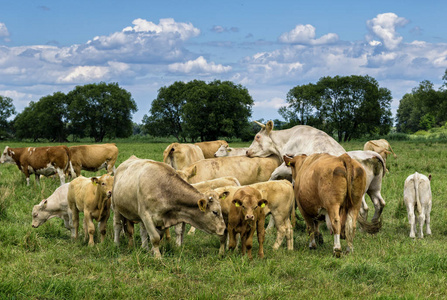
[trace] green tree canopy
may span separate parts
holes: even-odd
[[[13,99],[6,97],[0,95],[0,139],[7,136],[8,132],[10,129],[10,123],[8,120],[12,115],[16,113],[15,108],[13,104]]]

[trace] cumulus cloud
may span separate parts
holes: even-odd
[[[323,36],[315,40],[316,33],[315,27],[309,24],[305,25],[300,25],[296,26],[293,30],[282,34],[278,39],[280,42],[290,44],[298,44],[319,45],[333,43],[339,40],[338,35],[334,33],[330,33]]]
[[[379,38],[387,49],[392,50],[396,49],[398,45],[402,42],[403,38],[396,32],[396,28],[405,26],[409,21],[403,17],[399,17],[393,13],[386,13],[378,15],[374,18],[366,22],[368,28],[373,36],[367,36],[367,39],[371,40],[375,37]]]
[[[232,69],[231,66],[224,66],[220,64],[215,64],[214,62],[208,63],[202,55],[195,60],[191,60],[184,63],[175,63],[168,66],[169,71],[177,73],[186,73],[188,74],[193,73],[202,74],[223,73],[228,72]]]
[[[228,28],[218,25],[216,25],[211,28],[211,31],[218,33],[231,32],[239,32],[239,28],[235,27]]]
[[[2,38],[6,41],[9,41],[9,38],[10,34],[5,24],[0,22],[0,38]]]

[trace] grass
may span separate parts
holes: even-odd
[[[108,224],[106,242],[88,248],[83,239],[72,241],[68,230],[64,229],[62,220],[54,218],[36,229],[31,227],[31,211],[33,206],[52,193],[58,186],[58,180],[43,178],[41,187],[36,186],[32,176],[30,187],[26,186],[24,177],[14,165],[0,165],[0,299],[120,299],[285,299],[289,298],[336,299],[342,298],[395,299],[446,298],[447,248],[447,203],[443,196],[447,193],[445,144],[431,141],[392,141],[392,146],[399,158],[388,157],[388,173],[383,180],[382,194],[387,203],[383,215],[384,224],[381,232],[373,236],[358,231],[354,240],[355,252],[340,259],[332,257],[333,240],[328,231],[323,231],[325,243],[315,251],[310,251],[303,221],[299,220],[294,232],[294,251],[287,251],[284,243],[276,253],[272,249],[276,235],[274,231],[267,233],[264,247],[265,259],[254,258],[251,262],[238,252],[228,253],[223,257],[218,256],[219,238],[199,231],[193,236],[186,236],[184,247],[176,247],[173,240],[163,242],[161,248],[163,259],[159,261],[140,248],[140,238],[137,229],[134,248],[128,248],[126,238],[122,238],[119,247],[114,245],[111,217]],[[409,227],[402,197],[405,178],[416,171],[432,176],[433,207],[432,212],[432,236],[414,240],[409,238]],[[119,154],[118,165],[132,155],[161,161],[163,151],[169,143],[142,143],[118,142]],[[342,144],[347,150],[363,149],[363,142],[356,141]],[[0,143],[1,151],[6,146],[41,146],[45,144]],[[233,147],[243,147],[249,144],[237,143]],[[255,240],[253,253],[257,253],[257,244]],[[367,199],[368,206],[373,209],[372,203]],[[87,177],[96,173],[86,172]]]

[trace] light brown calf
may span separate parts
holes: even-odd
[[[296,156],[292,158],[284,156],[285,163],[292,168],[292,175],[295,181],[294,188],[297,204],[310,232],[311,241],[309,246],[312,250],[316,248],[316,237],[320,238],[319,226],[320,222],[324,221],[326,214],[328,215],[334,236],[334,255],[340,258],[341,254],[340,234],[345,232],[347,241],[347,252],[353,251],[353,240],[355,232],[356,222],[361,205],[366,183],[366,174],[361,164],[346,154],[337,157],[325,153],[323,154],[314,154],[309,156],[303,155]]]
[[[393,153],[394,158],[397,158],[397,155],[395,154],[388,141],[384,139],[380,139],[378,140],[371,140],[365,143],[364,148],[365,151],[368,150],[376,152],[383,158],[386,163],[387,155]]]
[[[74,238],[78,238],[79,216],[79,212],[84,212],[84,220],[83,224],[85,235],[85,240],[89,239],[88,246],[94,246],[94,237],[95,227],[93,223],[93,219],[99,222],[99,229],[101,236],[100,242],[103,242],[105,237],[107,221],[110,215],[111,197],[114,178],[107,174],[105,174],[98,178],[98,177],[87,178],[82,176],[78,177],[70,182],[67,199],[73,216],[73,226],[75,229],[75,234]]]

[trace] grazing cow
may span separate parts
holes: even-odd
[[[271,155],[276,155],[281,161],[284,155],[294,156],[303,154],[310,155],[314,153],[327,153],[338,156],[346,152],[345,149],[330,136],[322,131],[312,127],[304,125],[298,125],[289,129],[274,131],[274,125],[273,121],[268,121],[265,125],[256,121],[254,122],[261,126],[261,130],[256,135],[252,143],[246,153],[247,157],[265,157]],[[285,176],[287,173],[285,164],[283,163],[273,172],[275,175],[272,179],[286,179],[291,178]]]
[[[322,154],[314,154],[310,156],[304,155],[296,156],[292,158],[284,156],[285,163],[292,168],[293,177],[295,182],[294,187],[296,201],[300,211],[307,224],[311,239],[309,246],[312,250],[316,248],[316,238],[320,238],[319,223],[325,219],[326,214],[328,215],[334,237],[334,256],[341,257],[341,251],[340,234],[345,232],[347,241],[347,252],[353,251],[353,238],[355,233],[356,221],[361,205],[366,183],[366,174],[361,164],[346,154],[337,157],[324,153]]]
[[[234,156],[245,156],[248,149],[247,147],[243,148],[233,148],[226,145],[221,145],[217,151],[215,152],[214,157]]]
[[[76,177],[81,175],[81,170],[93,171],[97,171],[101,169],[106,169],[108,174],[114,174],[115,170],[115,163],[117,159],[118,155],[118,149],[115,143],[111,143],[113,144],[87,145],[73,146],[69,147],[70,155],[70,160],[74,170],[75,174],[72,175]]]
[[[218,150],[221,145],[229,146],[227,145],[229,144],[225,141],[223,140],[218,140],[214,141],[200,142],[194,144],[201,148],[202,151],[204,156],[206,159],[215,157],[214,156],[214,153]]]
[[[368,150],[373,151],[379,153],[382,158],[386,163],[387,155],[393,153],[394,158],[397,158],[397,156],[392,149],[390,144],[389,143],[389,142],[384,139],[380,139],[378,140],[373,140],[366,142],[364,146],[364,150]]]
[[[135,221],[141,221],[140,228],[143,232],[142,237],[143,248],[148,248],[147,234],[149,234],[153,252],[156,258],[161,258],[159,247],[160,239],[166,229],[181,222],[185,222],[208,233],[220,235],[224,233],[225,227],[219,202],[217,198],[203,194],[179,177],[175,170],[166,164],[147,159],[142,159],[132,156],[118,167],[116,171],[112,202],[114,213],[114,221],[115,243],[119,244],[119,238],[122,227],[126,220]]]
[[[50,176],[57,173],[59,176],[61,185],[65,184],[65,171],[68,169],[70,160],[70,155],[68,147],[61,145],[62,146],[40,147],[12,148],[6,146],[0,160],[1,163],[15,163],[21,171],[25,174],[27,185],[29,185],[30,179],[30,174],[35,173],[36,182],[40,185],[40,180],[39,175]]]
[[[274,251],[278,249],[286,236],[288,250],[293,250],[293,229],[291,223],[291,219],[294,215],[295,203],[295,197],[292,184],[286,180],[276,180],[274,181],[270,181],[257,183],[247,186],[253,188],[260,192],[262,198],[267,200],[268,204],[264,208],[265,216],[271,214],[277,230],[277,235],[276,240],[273,246]],[[228,217],[229,209],[235,194],[239,187],[231,186],[225,186],[227,187],[216,188],[215,190],[219,195],[219,199],[221,203],[224,220],[228,221]],[[224,235],[221,240],[221,245],[219,253],[223,254],[227,237]]]
[[[53,194],[46,199],[42,200],[38,205],[34,205],[32,212],[32,227],[37,228],[48,220],[54,217],[61,218],[64,222],[65,227],[71,231],[72,238],[76,234],[72,225],[72,213],[69,207],[67,198],[69,183],[65,183],[54,191]]]
[[[180,171],[177,171],[180,176],[189,183],[196,183],[221,177],[230,176],[237,178],[241,185],[245,185],[259,182],[266,181],[270,178],[271,174],[279,165],[279,160],[275,157],[270,157],[262,158],[258,157],[252,158],[241,156],[235,156],[233,157],[224,157],[201,160]]]
[[[237,243],[236,238],[237,234],[240,234],[242,255],[244,255],[246,251],[249,259],[252,259],[252,254],[253,236],[256,229],[257,235],[259,247],[258,254],[260,258],[264,257],[263,245],[265,236],[265,231],[264,227],[265,219],[264,206],[269,203],[267,200],[263,199],[261,193],[252,187],[246,186],[238,189],[234,194],[228,217],[228,225],[227,227],[229,239],[229,249],[233,251]]]
[[[84,212],[84,217],[83,226],[85,234],[85,240],[89,239],[88,245],[93,247],[95,228],[93,219],[99,222],[98,226],[101,236],[100,242],[103,242],[105,237],[107,221],[110,215],[111,197],[114,178],[107,174],[105,174],[100,177],[96,177],[88,178],[80,176],[71,181],[69,186],[67,200],[73,215],[73,226],[75,229],[75,234],[74,238],[78,238],[79,216],[79,212]]]
[[[164,150],[163,155],[163,162],[166,163],[175,169],[180,170],[190,165],[195,162],[196,162],[205,158],[201,149],[197,146],[193,144],[188,144],[172,143]]]
[[[426,224],[426,234],[431,236],[430,221],[430,216],[432,204],[432,196],[430,184],[431,178],[431,173],[428,177],[422,174],[416,172],[406,178],[404,186],[404,200],[407,210],[410,227],[410,238],[415,238],[416,227],[416,223],[418,223],[419,227],[418,233],[420,238],[424,238],[423,231],[424,222]],[[415,207],[417,214],[417,220],[415,221]]]

